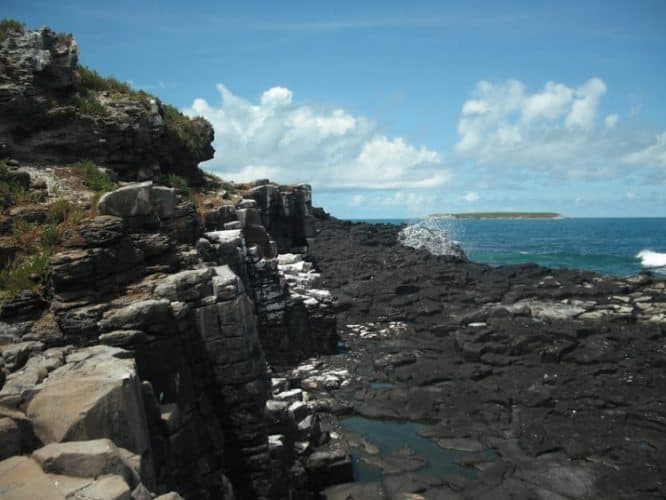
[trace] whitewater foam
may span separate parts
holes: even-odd
[[[409,226],[400,231],[398,238],[401,243],[405,246],[417,249],[424,249],[435,255],[443,255],[452,256],[457,258],[466,259],[465,253],[457,242],[450,240],[447,233],[438,226],[437,219],[431,218],[427,218],[417,223]]]
[[[641,260],[641,265],[646,268],[655,269],[663,268],[666,269],[666,253],[660,253],[646,249],[639,252],[635,257]]]

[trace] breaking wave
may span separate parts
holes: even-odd
[[[645,249],[639,252],[635,257],[641,260],[641,265],[646,268],[654,270],[662,271],[666,271],[666,253],[660,253]]]
[[[467,260],[464,252],[459,243],[450,239],[447,233],[438,224],[438,219],[432,218],[427,218],[417,223],[408,226],[401,230],[398,236],[399,242],[405,246],[417,249],[424,249],[434,255],[450,256],[460,259]]]

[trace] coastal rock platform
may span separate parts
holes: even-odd
[[[325,498],[526,498],[558,499],[609,498],[644,499],[665,498],[666,489],[666,282],[646,273],[623,280],[580,271],[552,270],[532,265],[494,267],[466,262],[403,247],[397,243],[398,226],[355,224],[324,218],[317,221],[311,251],[321,272],[322,283],[334,297],[345,353],[317,360],[320,367],[308,372],[304,382],[345,374],[338,383],[319,384],[318,395],[341,414],[342,426],[335,427],[351,444],[360,482],[327,488]],[[382,434],[385,425],[405,434],[399,438],[408,448],[424,437],[450,456],[451,468],[414,467],[414,453],[386,449]],[[359,435],[345,420],[363,424],[365,432]],[[435,453],[421,458],[437,463]]]

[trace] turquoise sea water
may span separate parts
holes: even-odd
[[[466,220],[438,219],[437,226],[448,234],[449,238],[460,243],[470,260],[495,265],[533,262],[550,268],[567,268],[588,270],[615,276],[627,276],[636,274],[642,270],[651,269],[657,273],[666,274],[666,218],[570,218],[551,220]],[[375,219],[363,221],[373,223],[412,224],[420,221],[411,219]]]

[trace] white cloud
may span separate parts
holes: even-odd
[[[651,167],[666,168],[666,132],[657,135],[654,143],[639,150],[627,154],[622,158],[625,163],[641,165]]]
[[[619,116],[616,114],[612,114],[605,117],[605,124],[607,128],[612,128],[617,124],[619,120]]]
[[[187,114],[203,116],[211,122],[215,130],[216,157],[202,166],[228,179],[241,181],[262,177],[281,182],[307,182],[319,189],[417,189],[438,187],[449,181],[452,175],[444,166],[444,160],[440,153],[422,146],[418,147],[408,143],[403,138],[382,136],[371,121],[361,116],[355,116],[342,109],[324,109],[296,103],[292,91],[283,87],[274,87],[265,91],[257,102],[252,102],[231,93],[224,85],[217,85],[222,100],[217,108],[201,98],[195,99]]]
[[[598,106],[601,98],[606,92],[606,86],[603,81],[597,78],[593,78],[575,90],[575,97],[572,102],[571,110],[567,116],[566,121],[566,126],[570,128],[580,128],[588,130],[592,128],[596,115]]]
[[[478,201],[480,197],[479,197],[478,193],[474,192],[468,192],[461,198],[467,202],[473,202]]]
[[[463,103],[458,123],[459,139],[454,149],[458,156],[502,168],[526,167],[531,170],[542,170],[558,175],[585,177],[602,177],[614,174],[622,155],[628,153],[631,140],[617,140],[612,130],[619,120],[618,114],[607,115],[603,120],[598,116],[601,100],[607,90],[606,84],[599,78],[592,78],[577,87],[570,87],[562,83],[549,82],[540,90],[531,93],[522,82],[515,80],[497,83],[481,80],[475,87],[472,98]]]
[[[629,191],[625,193],[625,195],[626,199],[630,200],[634,200],[636,197],[636,193]]]

